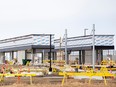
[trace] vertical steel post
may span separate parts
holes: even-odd
[[[92,54],[93,58],[93,69],[95,69],[95,24],[93,24],[93,38],[92,36],[93,42],[93,56]]]
[[[67,29],[65,29],[65,58],[66,64],[68,64],[67,53]]]
[[[32,58],[32,62],[34,65],[34,59],[35,61],[34,56],[34,49],[31,50]]]
[[[82,56],[81,51],[83,50],[79,50],[79,64],[82,64],[81,54]]]
[[[51,37],[52,35],[50,33],[50,52],[49,53],[50,65],[49,71],[51,72],[52,71],[51,64]]]
[[[42,62],[43,64],[44,56],[44,49],[42,52]]]

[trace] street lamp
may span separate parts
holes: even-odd
[[[84,29],[84,36],[86,36],[86,31],[89,29]]]
[[[49,71],[51,72],[52,71],[51,62],[51,39],[52,35],[50,33],[50,49],[49,56],[50,64]]]

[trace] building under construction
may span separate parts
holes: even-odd
[[[10,60],[14,59],[14,58],[18,60],[19,64],[22,64],[22,60],[25,59],[29,59],[33,62],[31,63],[43,63],[44,60],[49,60],[50,42],[51,40],[51,47],[52,51],[51,58],[53,60],[65,60],[64,54],[65,48],[65,40],[63,39],[61,43],[61,39],[56,39],[54,38],[54,34],[33,34],[29,34],[31,35],[26,35],[12,38],[4,39],[5,40],[0,40],[0,62],[1,64],[5,62],[5,60],[12,61]],[[92,48],[93,50],[92,43],[92,35],[88,35],[84,36],[72,37],[67,38],[67,58],[69,62],[72,61],[78,60],[77,63],[80,64],[92,64]],[[99,64],[103,59],[109,57],[115,60],[113,56],[114,46],[114,35],[95,35],[95,63]],[[50,36],[50,35],[51,35],[51,39]]]

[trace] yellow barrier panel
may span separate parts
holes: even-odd
[[[67,80],[67,73],[64,73],[64,77],[62,81],[62,87],[66,78]]]
[[[101,65],[116,65],[115,61],[111,60],[103,60],[101,63]]]
[[[115,75],[110,73],[109,73],[106,67],[102,67],[99,72],[95,72],[92,70],[85,72],[79,72],[81,73],[77,72],[79,73],[75,72],[59,72],[59,75],[65,76],[64,77],[62,81],[62,86],[64,83],[64,78],[65,80],[67,76],[89,76],[90,77],[89,81],[89,85],[90,84],[92,76],[100,76],[104,77],[104,82],[106,86],[107,84],[105,77],[107,77],[105,76],[112,77]]]
[[[0,82],[3,82],[4,81],[4,77],[2,76],[0,76]]]
[[[36,74],[0,74],[0,76],[36,76]]]
[[[58,63],[65,63],[65,60],[51,60],[51,62]],[[50,60],[43,60],[44,63],[46,63],[50,62]]]
[[[20,80],[20,77],[30,77],[30,84],[32,84],[32,77],[36,76],[36,74],[0,74],[0,78],[1,76],[0,81],[4,81],[4,77],[9,76],[18,77],[18,80]]]

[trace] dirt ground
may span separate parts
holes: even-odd
[[[89,79],[84,79],[78,80],[80,79],[76,80],[78,79],[68,79],[63,86],[61,84],[62,79],[57,79],[59,78],[55,79],[51,78],[37,77],[33,77],[33,84],[30,84],[30,78],[28,77],[21,77],[20,80],[20,82],[17,77],[5,77],[4,80],[4,82],[0,82],[0,87],[112,87],[116,87],[116,79],[113,79],[107,80],[107,86],[105,85],[103,80],[92,80],[90,85],[88,82],[89,82]],[[12,66],[15,68],[20,68],[17,66]],[[10,67],[12,67],[11,65]]]
[[[48,78],[38,77],[34,77],[33,80],[33,84],[31,85],[28,77],[22,77],[20,81],[21,82],[17,81],[17,77],[11,78],[13,77],[8,77],[7,79],[6,77],[4,82],[0,82],[0,86],[3,87],[62,87],[61,82],[62,79],[54,79]],[[107,82],[107,86],[104,85],[104,81],[94,80],[91,81],[91,84],[88,83],[89,80],[87,79],[80,80],[68,79],[63,86],[64,87],[116,87],[116,80],[108,80]]]

